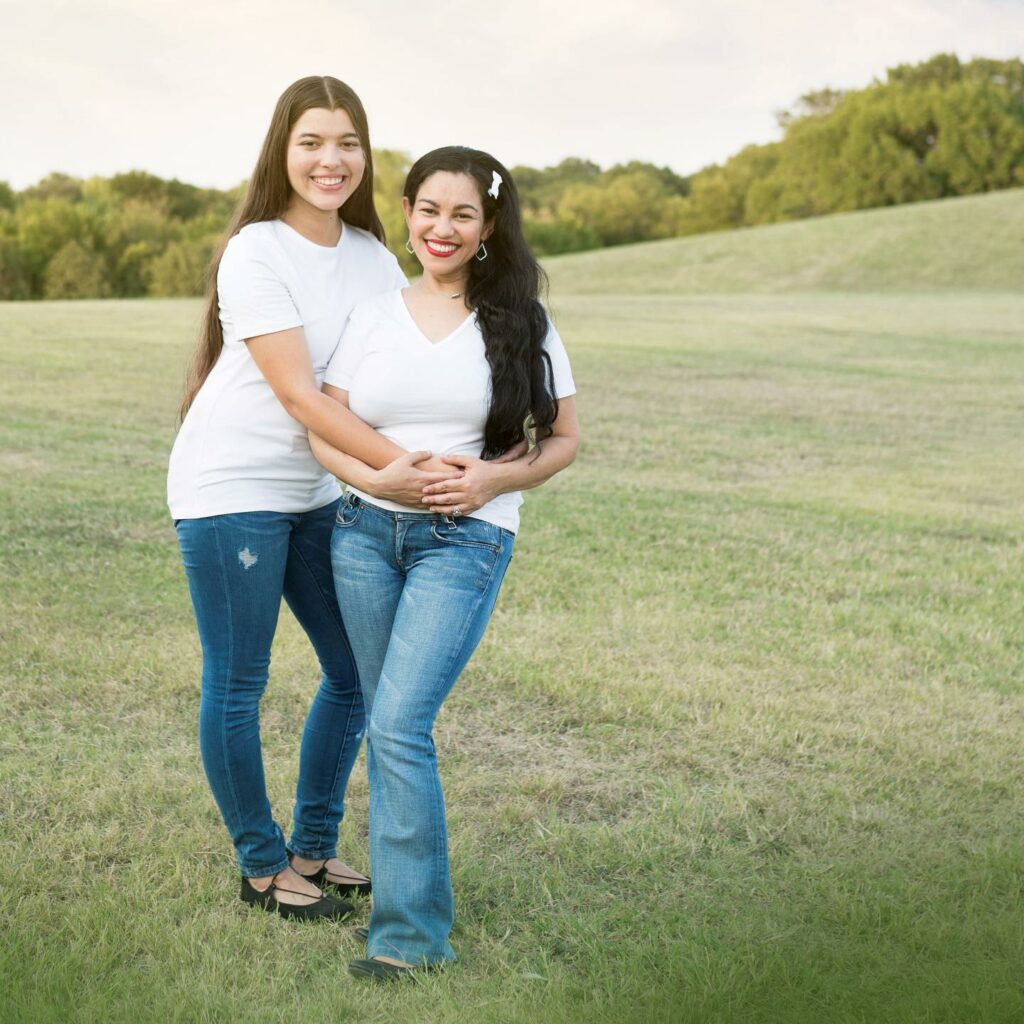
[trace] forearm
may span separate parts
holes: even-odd
[[[405,453],[402,448],[384,437],[353,413],[344,405],[320,391],[310,390],[285,403],[286,411],[310,431],[311,441],[314,435],[342,455],[353,456],[353,462],[361,462],[371,469],[383,468]],[[348,479],[328,465],[317,455],[318,460],[331,472]],[[353,473],[353,465],[345,463],[345,470]],[[356,486],[360,486],[355,480],[351,480]]]
[[[503,464],[499,468],[500,493],[523,490],[538,486],[572,463],[576,456],[579,444],[579,437],[554,435],[541,441],[531,452],[512,462]]]
[[[314,455],[323,467],[340,479],[361,491],[375,497],[418,509],[424,486],[439,481],[461,477],[460,471],[444,463],[437,457],[428,457],[429,453],[422,451],[404,454],[381,470],[377,470],[358,459],[340,451],[315,434],[310,433],[309,440]]]
[[[342,481],[368,493],[374,493],[373,484],[374,469],[356,457],[347,454],[330,444],[317,434],[309,432],[309,440],[313,455],[323,468]]]

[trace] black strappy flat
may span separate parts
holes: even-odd
[[[415,974],[425,969],[420,967],[402,967],[375,959],[358,959],[349,963],[348,967],[349,973],[356,977],[368,979],[378,982],[385,982],[412,979]]]
[[[284,918],[303,920],[326,919],[337,919],[346,917],[352,913],[354,909],[351,903],[331,895],[324,894],[307,904],[299,905],[280,902],[274,895],[279,891],[304,896],[309,895],[298,891],[277,887],[275,875],[267,889],[260,891],[252,885],[248,878],[243,876],[241,880],[240,899],[247,904],[277,913]]]
[[[424,961],[412,966],[399,966],[374,957],[352,960],[348,966],[349,973],[356,977],[381,982],[389,982],[395,980],[416,980],[417,975],[439,972],[451,965],[446,961],[430,963]],[[362,929],[356,929],[357,933]]]
[[[320,887],[331,887],[340,896],[356,894],[361,895],[369,895],[372,890],[372,882],[368,878],[365,882],[343,883],[335,882],[329,879],[325,861],[315,873],[307,874],[298,873],[306,880]],[[289,853],[289,862],[293,855]]]

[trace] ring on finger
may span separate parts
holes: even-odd
[[[461,507],[457,505],[453,509],[453,516],[457,516],[461,515]]]

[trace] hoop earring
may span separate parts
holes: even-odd
[[[411,255],[415,255],[411,242],[411,236],[405,244],[405,248],[407,252]]]
[[[476,260],[482,262],[488,258],[488,252],[485,245],[482,241],[475,255]]]

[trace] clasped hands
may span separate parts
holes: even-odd
[[[502,492],[503,474],[501,465],[514,461],[526,453],[528,448],[524,441],[493,461],[466,455],[433,456],[429,451],[418,451],[405,454],[375,473],[373,493],[377,496],[402,504],[445,515],[465,515],[477,510]]]

